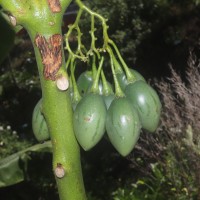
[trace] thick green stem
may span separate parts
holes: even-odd
[[[98,93],[99,87],[99,80],[101,72],[102,66],[103,66],[104,58],[105,57],[102,57],[100,63],[100,64],[97,71],[95,79],[93,81],[92,88],[91,86],[90,92],[94,93]]]
[[[53,168],[54,174],[57,169],[64,169],[64,177],[60,178],[56,176],[57,183],[59,192],[60,200],[82,200],[86,199],[84,189],[81,171],[80,156],[79,147],[75,138],[73,130],[72,119],[72,110],[70,98],[69,89],[67,92],[59,91],[54,82],[50,80],[46,80],[43,76],[43,66],[40,54],[37,47],[34,46],[37,62],[41,76],[40,76],[42,91],[43,106],[43,110],[50,132],[52,142],[53,150]],[[33,40],[34,36],[34,33],[32,37]],[[62,74],[64,75],[64,70]]]
[[[73,57],[71,60],[70,66],[71,76],[73,88],[73,92],[72,103],[75,104],[79,104],[77,103],[81,100],[81,96],[79,92],[78,87],[76,82],[74,73],[75,69],[75,62]]]
[[[114,93],[111,87],[110,88],[107,81],[103,70],[101,70],[101,76],[103,88],[103,95],[106,96],[113,94],[114,94]]]
[[[136,79],[133,73],[131,73],[130,69],[129,69],[121,55],[117,47],[114,42],[113,42],[110,38],[108,42],[114,47],[114,48],[121,63],[125,71],[127,78],[128,83],[134,82]]]
[[[108,47],[107,50],[110,56],[110,60],[111,68],[113,76],[115,88],[115,93],[116,97],[124,97],[125,95],[122,90],[117,79],[115,69],[114,70],[113,56],[112,51],[110,47]]]
[[[42,98],[43,112],[48,126],[51,138],[53,151],[53,169],[57,183],[59,192],[60,200],[86,200],[81,168],[79,147],[74,134],[73,129],[72,117],[73,113],[70,98],[70,92],[67,84],[68,82],[68,76],[65,69],[65,62],[62,43],[61,25],[62,15],[69,4],[72,0],[57,0],[57,4],[49,5],[54,1],[48,0],[14,0],[10,1],[0,0],[0,5],[6,10],[10,11],[12,15],[16,18],[17,23],[24,26],[27,30],[31,38],[33,44],[38,67],[40,77],[42,92]],[[64,81],[64,89],[60,88],[57,83],[60,79]]]

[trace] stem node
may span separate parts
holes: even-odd
[[[62,76],[58,78],[56,82],[56,84],[59,90],[64,91],[68,89],[69,85],[69,81],[68,81],[67,77]]]
[[[65,175],[65,171],[61,163],[57,163],[57,167],[56,167],[54,172],[56,177],[60,179],[64,177]]]

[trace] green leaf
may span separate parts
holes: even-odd
[[[25,180],[28,163],[28,161],[30,158],[30,152],[51,152],[51,142],[49,141],[42,144],[37,144],[28,148],[24,150],[11,155],[5,158],[0,160],[0,187],[4,187],[18,183],[24,180]]]

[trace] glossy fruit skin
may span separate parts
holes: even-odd
[[[161,103],[158,96],[156,92],[153,88],[143,81],[136,81],[135,83],[129,84],[126,88],[125,93],[127,97],[131,100],[133,106],[137,109],[142,125],[143,128],[150,132],[154,132],[158,126],[159,124],[160,117],[161,111]]]
[[[115,98],[115,95],[113,94],[109,94],[111,95],[103,95],[103,98],[106,105],[107,110],[108,110],[112,102]]]
[[[127,78],[124,72],[120,73],[117,73],[116,75],[119,82],[119,84],[122,90],[123,90],[123,92],[128,84]],[[136,70],[130,69],[131,73],[135,76],[136,80],[136,81],[141,80],[145,82],[146,82],[143,76],[138,72]]]
[[[42,142],[46,140],[50,139],[50,137],[47,125],[44,117],[42,113],[41,114],[41,110],[42,100],[39,100],[39,101],[36,105],[33,112],[32,119],[32,126],[33,132],[36,138],[39,142]]]
[[[77,85],[79,92],[81,96],[84,96],[86,92],[87,91],[89,86],[91,85],[93,81],[92,72],[90,71],[86,71],[82,73],[79,77],[77,81]]]
[[[118,98],[113,101],[110,106],[107,113],[106,126],[107,133],[110,140],[113,145],[119,153],[123,156],[125,156],[129,154],[132,150],[137,142],[139,138],[141,127],[141,125],[139,117],[136,109],[134,109],[130,101],[125,97],[121,97],[123,98]]]
[[[72,102],[72,108],[74,112],[79,102]]]
[[[74,130],[77,140],[84,150],[88,150],[95,146],[100,140],[103,136],[105,132],[106,111],[106,106],[102,97],[101,95],[90,93],[86,95],[85,95],[78,104],[74,112],[73,120]]]

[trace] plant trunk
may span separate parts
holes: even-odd
[[[73,114],[70,97],[70,92],[67,85],[68,81],[68,76],[65,67],[65,61],[62,42],[62,37],[61,26],[63,14],[71,1],[72,0],[28,0],[14,0],[10,1],[0,0],[0,4],[4,9],[9,11],[12,14],[12,18],[16,19],[16,23],[22,25],[28,32],[31,38],[33,44],[38,67],[41,84],[42,94],[42,111],[46,120],[50,134],[53,150],[53,170],[57,183],[60,200],[86,200],[85,190],[83,182],[80,158],[80,150],[73,131],[73,125],[72,120]],[[58,85],[58,81],[61,81],[61,89]]]

